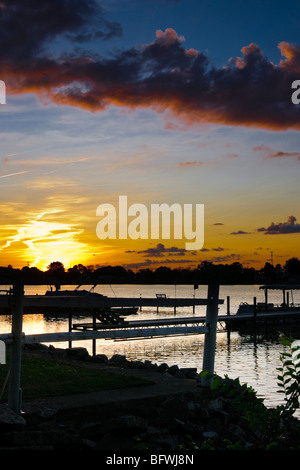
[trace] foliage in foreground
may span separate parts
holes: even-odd
[[[282,337],[281,342],[286,349],[280,356],[282,367],[278,368],[280,374],[277,376],[279,389],[278,392],[284,394],[284,403],[274,408],[266,408],[263,399],[257,397],[257,393],[252,387],[248,387],[247,384],[241,385],[238,377],[235,381],[225,375],[224,379],[218,376],[210,375],[206,370],[201,373],[202,377],[210,377],[210,390],[220,396],[230,398],[235,405],[238,412],[248,424],[249,435],[257,436],[257,445],[259,449],[269,450],[272,449],[281,449],[300,450],[300,423],[298,419],[294,418],[294,413],[300,406],[300,342],[294,341],[286,337]],[[228,442],[227,449],[240,449],[239,443],[234,443]]]

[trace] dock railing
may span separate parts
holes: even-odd
[[[23,332],[23,312],[26,296],[24,298],[24,285],[20,282],[14,284],[13,289],[13,298],[10,302],[12,313],[11,333],[4,334],[0,334],[0,341],[4,342],[6,346],[10,346],[10,363],[8,397],[8,407],[17,413],[20,413],[21,407],[21,394],[20,380],[22,352],[23,344],[36,343],[68,342],[81,340],[107,338],[116,338],[119,331],[123,338],[126,333],[129,339],[134,336],[134,329],[127,328],[125,334],[122,327],[115,328],[111,330],[103,329],[93,329],[85,331],[32,334],[28,335]],[[187,334],[205,334],[203,357],[203,365],[202,370],[214,374],[216,339],[219,304],[224,303],[219,298],[219,285],[208,285],[207,298],[201,300],[201,305],[206,305],[206,314],[205,321],[203,326],[183,326],[178,323],[178,318],[175,325],[168,330],[164,329],[159,330],[155,334],[149,329],[139,333],[139,337],[166,335]],[[207,378],[202,378],[202,386],[208,386],[211,379]],[[182,319],[182,325],[186,321]]]

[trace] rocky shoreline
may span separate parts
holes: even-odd
[[[206,450],[251,450],[282,449],[300,450],[300,425],[297,419],[291,418],[288,423],[282,423],[274,409],[267,409],[252,390],[239,384],[238,380],[219,379],[215,390],[202,386],[200,376],[195,369],[183,369],[165,364],[157,365],[147,361],[128,361],[125,356],[115,355],[109,359],[106,355],[91,356],[83,347],[66,350],[43,346],[33,346],[25,352],[31,354],[43,354],[58,360],[64,360],[96,365],[108,370],[134,374],[147,374],[158,384],[164,387],[164,392],[152,393],[149,384],[149,394],[137,396],[130,398],[130,390],[126,399],[123,391],[119,390],[116,399],[109,391],[105,400],[96,401],[97,395],[93,395],[94,401],[90,401],[92,394],[86,394],[81,404],[72,405],[71,397],[65,397],[66,407],[55,405],[55,401],[36,400],[23,415],[14,414],[5,404],[0,405],[0,450],[37,450],[127,451],[176,452]],[[178,384],[183,385],[179,391]],[[64,396],[59,399],[63,402]]]

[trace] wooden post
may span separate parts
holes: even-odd
[[[207,294],[208,302],[206,316],[206,326],[208,327],[208,331],[205,335],[204,349],[203,364],[203,371],[207,371],[211,374],[215,373],[214,372],[215,351],[216,345],[216,336],[218,312],[219,286],[220,285],[209,285],[208,288],[208,296]],[[202,377],[202,386],[209,386],[211,382],[211,377]]]
[[[68,316],[68,330],[71,334],[72,330],[72,309],[73,308],[69,309]],[[72,343],[71,339],[68,343],[68,347],[71,348],[72,348]]]
[[[92,342],[92,355],[95,356],[96,356],[96,339],[93,339]],[[93,311],[93,329],[95,332],[96,328],[96,314],[94,310]]]
[[[256,334],[257,318],[257,300],[255,296],[253,299],[254,312],[253,310],[254,326],[254,342],[256,342]]]
[[[11,348],[10,369],[10,373],[8,395],[8,407],[18,414],[21,410],[21,398],[20,381],[21,367],[22,345],[22,335],[23,313],[24,284],[20,282],[16,282],[13,287],[13,299],[12,326],[13,342]]]
[[[265,311],[268,311],[268,291],[266,287],[265,290]]]
[[[230,316],[230,296],[227,296],[227,315]],[[227,324],[227,339],[229,345],[230,342],[230,324]]]
[[[227,315],[230,315],[230,296],[227,296]]]

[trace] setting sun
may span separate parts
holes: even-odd
[[[16,229],[16,233],[8,237],[7,241],[1,250],[3,256],[6,251],[10,251],[21,244],[23,244],[22,257],[24,264],[29,264],[43,270],[54,260],[58,260],[62,262],[65,267],[69,267],[79,262],[83,262],[87,257],[89,253],[89,247],[77,239],[82,231],[75,227],[65,223],[43,220],[43,217],[62,212],[53,210],[48,212],[43,212],[39,214],[33,219]]]

